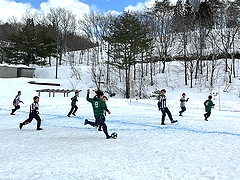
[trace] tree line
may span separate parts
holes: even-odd
[[[92,78],[98,88],[100,88],[102,82],[109,93],[116,91],[122,91],[127,99],[137,93],[140,97],[145,97],[146,85],[152,85],[156,84],[156,79],[157,74],[166,73],[166,63],[176,61],[182,63],[184,78],[184,84],[192,87],[204,81],[208,83],[209,88],[213,88],[214,84],[217,80],[219,69],[227,76],[224,81],[230,84],[236,76],[236,62],[240,56],[239,50],[240,4],[239,0],[231,1],[207,0],[203,2],[196,0],[177,1],[174,5],[168,0],[161,0],[154,3],[153,7],[138,11],[133,12],[127,11],[117,15],[109,13],[90,12],[78,20],[72,12],[63,8],[51,9],[50,13],[37,19],[28,14],[24,24],[19,25],[18,23],[12,21],[0,26],[0,42],[1,60],[6,62],[31,64],[32,63],[51,64],[50,59],[47,63],[46,58],[55,57],[59,60],[58,64],[62,63],[62,55],[67,52],[81,51],[83,56],[87,53],[86,63],[91,66],[91,70]],[[3,33],[4,29],[3,27],[11,29],[11,36],[4,36],[8,33]],[[123,83],[124,87],[116,87],[119,82]],[[28,39],[25,35],[29,35]]]
[[[41,65],[43,66],[47,65],[51,66],[52,64],[51,57],[57,58],[60,65],[62,64],[62,58],[63,54],[73,51],[79,51],[91,48],[97,46],[97,44],[95,44],[85,36],[76,32],[76,17],[71,11],[64,8],[51,8],[50,13],[42,17],[37,17],[41,14],[31,14],[28,12],[23,16],[21,22],[17,22],[15,17],[10,18],[8,22],[0,24],[0,63],[5,62],[11,64],[23,64],[28,66],[31,64]]]

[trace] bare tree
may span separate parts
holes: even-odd
[[[56,33],[55,36],[59,57],[59,63],[61,66],[62,62],[62,57],[63,53],[67,52],[66,46],[67,42],[67,38],[66,38],[69,33],[75,33],[76,27],[76,15],[72,13],[72,11],[68,9],[57,7],[59,8],[50,8],[50,12],[47,14],[47,18],[55,30]]]
[[[239,41],[237,37],[237,36],[239,32],[239,23],[237,10],[230,6],[232,8],[226,8],[228,9],[223,8],[221,12],[221,16],[222,18],[220,19],[221,23],[221,28],[217,30],[218,34],[218,38],[215,38],[214,41],[218,49],[220,56],[224,58],[225,60],[225,73],[228,74],[228,78],[229,76],[228,82],[231,83],[232,81],[232,74],[235,78],[235,55],[237,51],[237,49],[236,45]],[[229,15],[231,11],[232,15]]]
[[[110,13],[104,14],[97,12],[92,12],[89,14],[85,14],[83,19],[80,19],[78,22],[80,29],[80,31],[83,31],[89,40],[93,42],[99,46],[95,47],[91,50],[93,54],[92,58],[89,60],[93,61],[91,62],[92,66],[96,66],[100,61],[105,61],[107,65],[106,72],[106,83],[107,85],[110,81],[110,69],[109,60],[110,62],[109,56],[106,57],[104,53],[105,52],[109,50],[109,46],[108,44],[104,42],[103,37],[107,35],[108,31],[108,26],[111,21],[112,21],[113,17],[113,15],[109,14]],[[87,64],[89,64],[88,61]]]
[[[166,0],[162,0],[164,1],[156,1],[154,7],[150,9],[148,13],[152,18],[154,22],[154,28],[153,26],[154,35],[155,47],[154,56],[162,62],[163,66],[163,67],[161,72],[164,73],[165,72],[166,62],[172,60],[172,54],[176,49],[175,42],[176,44],[175,40],[177,36],[174,35],[174,31],[172,25],[173,10],[173,6],[170,5],[170,1]]]

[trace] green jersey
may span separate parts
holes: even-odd
[[[104,115],[104,110],[108,111],[107,108],[106,104],[101,98],[97,97],[93,98],[89,98],[89,94],[87,94],[87,99],[86,97],[87,101],[89,101],[92,105],[93,110],[94,114],[95,119],[96,118],[100,117]]]
[[[76,101],[78,101],[77,98],[78,96],[75,95],[75,96],[71,98],[72,102],[71,101],[71,106],[76,106]]]
[[[207,112],[211,112],[211,110],[214,105],[212,101],[212,100],[209,99],[204,102],[205,108],[206,113]]]

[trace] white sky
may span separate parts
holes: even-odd
[[[90,12],[90,8],[91,9],[95,8],[76,0],[67,0],[69,1],[61,0],[49,0],[46,2],[42,2],[40,5],[40,10],[38,10],[32,7],[31,4],[27,3],[17,3],[13,1],[9,0],[0,0],[0,20],[6,22],[9,18],[16,17],[18,21],[19,20],[21,19],[23,14],[25,14],[27,10],[33,14],[37,11],[48,13],[51,6],[52,7],[64,7],[70,9],[73,13],[77,15],[77,19],[78,18],[82,16],[82,14]],[[140,10],[144,8],[144,6],[148,6],[152,5],[155,1],[156,0],[146,0],[145,3],[139,3],[135,6],[131,6],[125,7],[125,10]]]

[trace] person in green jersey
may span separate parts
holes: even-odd
[[[102,97],[102,98],[105,103],[108,101],[108,98],[105,96]],[[98,127],[98,131],[102,131],[102,126],[100,124]],[[104,111],[105,121],[106,119],[106,113],[107,113],[105,109]]]
[[[214,105],[212,101],[212,97],[213,96],[209,95],[207,100],[204,102],[205,110],[206,113],[204,114],[205,120],[206,121],[208,121],[207,118],[210,117],[211,113],[211,109],[215,106],[215,103]]]
[[[107,139],[110,139],[111,137],[108,133],[107,126],[105,122],[105,118],[104,113],[105,110],[108,114],[112,114],[111,113],[107,108],[107,107],[106,103],[102,99],[104,95],[102,91],[97,89],[96,94],[93,98],[89,98],[90,91],[88,88],[87,93],[86,100],[92,104],[93,111],[95,119],[95,122],[90,121],[86,119],[84,123],[84,125],[86,125],[88,124],[94,127],[102,127],[103,131],[105,134]]]
[[[77,115],[75,114],[78,109],[77,105],[76,104],[77,100],[78,101],[77,97],[78,99],[79,93],[78,91],[75,91],[75,96],[71,98],[72,102],[71,100],[71,108],[67,116],[70,117],[71,114],[75,116]]]

